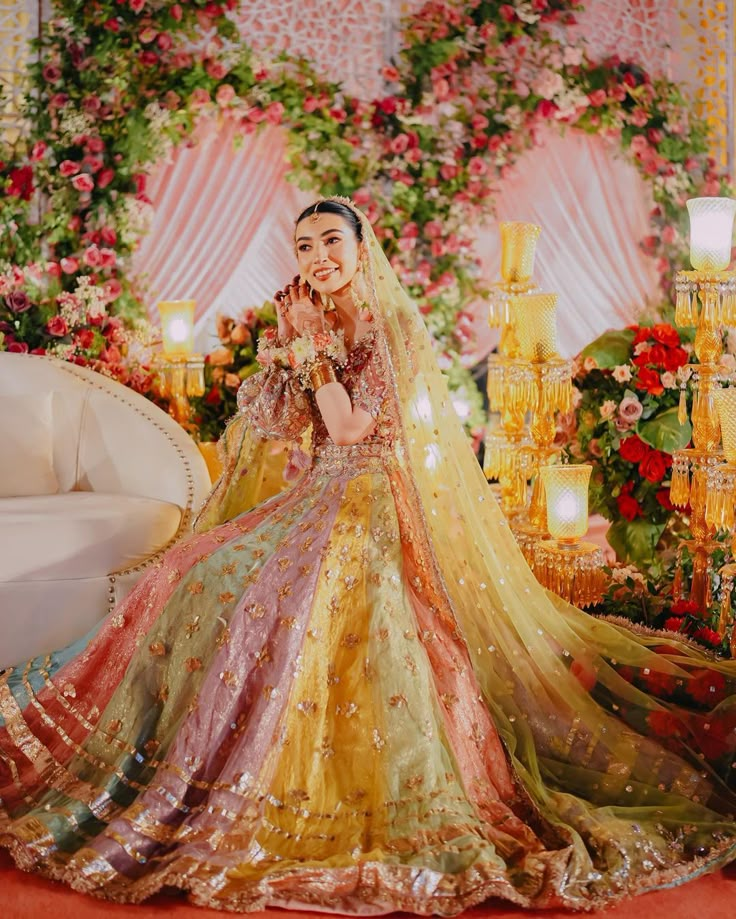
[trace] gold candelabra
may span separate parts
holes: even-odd
[[[202,396],[205,390],[204,371],[204,360],[202,356],[194,353],[194,315],[195,301],[191,300],[161,301],[158,308],[161,319],[163,350],[158,362],[161,378],[162,395],[169,401],[169,412],[181,426],[194,436],[197,428],[192,424],[190,398]]]
[[[534,545],[532,568],[540,583],[570,602],[582,608],[600,602],[605,584],[603,551],[593,543],[581,541],[588,529],[588,489],[592,466],[587,464],[556,464],[541,467],[541,474],[545,492],[547,525],[551,538],[538,540]]]
[[[690,528],[693,539],[684,541],[692,556],[693,571],[688,597],[703,614],[711,603],[712,552],[723,545],[714,537],[728,518],[726,483],[731,481],[731,473],[720,445],[721,426],[717,407],[724,377],[718,362],[723,352],[722,326],[736,323],[736,272],[728,271],[736,201],[725,198],[695,198],[687,202],[690,219],[690,258],[693,270],[678,271],[676,278],[676,303],[675,324],[695,328],[694,353],[697,360],[684,368],[694,392],[690,417],[692,425],[692,447],[674,452],[670,500],[677,507],[690,506]],[[687,422],[686,383],[683,379],[678,417],[682,425]],[[682,576],[678,570],[677,585],[681,586]]]
[[[500,488],[500,501],[505,514],[511,516],[523,509],[526,501],[526,489],[528,477],[527,456],[521,448],[530,444],[528,433],[525,428],[525,405],[515,395],[524,384],[522,365],[518,364],[519,346],[512,317],[511,297],[526,294],[535,287],[532,278],[536,244],[542,227],[534,224],[519,222],[501,222],[500,229],[502,247],[501,258],[501,281],[494,285],[494,291],[489,304],[489,325],[502,330],[497,354],[489,354],[487,390],[491,410],[499,413],[499,426],[488,434],[485,444],[484,469],[487,478],[498,480]]]
[[[498,353],[488,356],[488,394],[490,409],[499,413],[499,425],[488,433],[485,444],[484,470],[487,479],[498,479],[502,509],[511,520],[517,538],[530,563],[533,556],[533,544],[540,535],[546,535],[546,509],[540,470],[559,456],[560,450],[554,446],[556,412],[569,410],[572,392],[572,363],[558,356],[556,340],[556,294],[537,291],[532,279],[534,256],[541,228],[536,224],[509,222],[500,224],[502,246],[501,267],[502,281],[498,283],[489,308],[489,325],[503,329]],[[533,482],[530,502],[527,486],[529,480]],[[529,412],[530,422],[527,428],[526,417]]]

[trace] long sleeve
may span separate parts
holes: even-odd
[[[238,410],[247,417],[250,423],[262,436],[287,440],[298,440],[312,422],[312,410],[309,398],[299,384],[291,371],[280,367],[271,366],[249,377],[242,383],[237,396]]]

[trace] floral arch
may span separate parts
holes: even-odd
[[[382,75],[387,92],[368,103],[320,77],[312,63],[286,55],[265,63],[242,41],[236,23],[237,1],[98,0],[94,5],[58,0],[42,37],[27,106],[32,132],[28,146],[3,156],[3,215],[12,229],[3,255],[16,265],[14,279],[51,273],[68,290],[76,290],[81,276],[98,285],[114,311],[135,316],[141,295],[128,272],[128,260],[146,224],[146,175],[169,147],[187,141],[204,118],[228,121],[242,141],[268,123],[284,127],[292,180],[324,194],[348,194],[368,212],[401,278],[421,303],[431,330],[449,357],[455,354],[467,327],[463,306],[483,292],[472,250],[472,227],[492,209],[496,189],[519,155],[552,127],[601,134],[630,158],[650,186],[655,203],[650,234],[641,242],[656,259],[663,287],[668,289],[673,264],[681,264],[683,241],[679,228],[685,198],[699,193],[719,194],[727,184],[707,152],[707,126],[691,114],[677,86],[667,80],[651,78],[641,63],[614,59],[594,63],[568,37],[578,5],[567,0],[520,0],[504,4],[472,0],[430,0],[404,20],[399,54]],[[91,337],[71,341],[60,324],[34,331],[29,317],[22,318],[5,338],[40,348],[50,341],[67,341],[67,356],[89,357]]]

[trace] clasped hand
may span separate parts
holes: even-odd
[[[326,329],[324,313],[319,294],[297,275],[282,291],[278,291],[274,296],[276,307],[279,337],[284,342],[289,341],[296,336],[311,335]]]

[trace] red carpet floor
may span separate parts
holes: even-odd
[[[0,919],[120,919],[153,919],[167,914],[174,919],[197,919],[223,917],[231,914],[194,907],[177,897],[160,895],[140,907],[107,903],[76,893],[60,885],[16,870],[5,852],[0,855]],[[508,907],[497,900],[464,914],[470,919],[522,919],[534,915],[547,919],[573,919],[576,915],[591,919],[736,919],[736,863],[717,873],[708,875],[679,887],[648,894],[619,904],[605,911],[581,914],[555,910],[535,913]],[[306,919],[310,914],[275,910],[251,915],[256,919]],[[315,917],[324,918],[324,914],[311,914]]]

